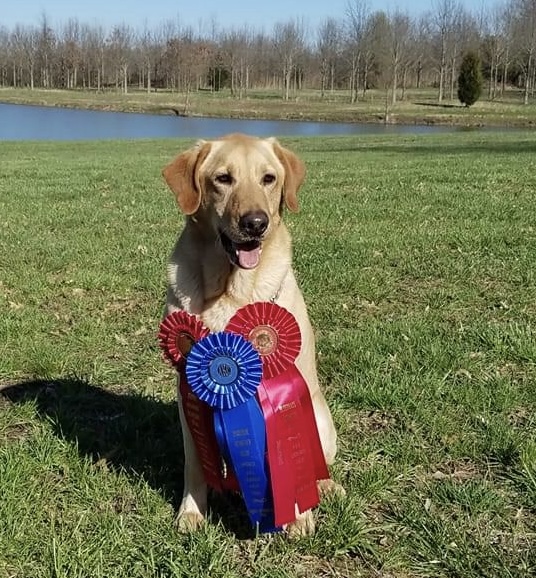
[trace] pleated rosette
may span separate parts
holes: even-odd
[[[166,316],[161,322],[158,337],[160,346],[163,350],[165,356],[176,367],[183,363],[195,342],[209,334],[209,331],[197,317],[188,313],[183,310],[178,310]]]
[[[252,524],[264,531],[275,531],[273,505],[266,460],[266,434],[264,418],[255,395],[262,379],[262,363],[258,354],[252,345],[241,336],[228,332],[212,333],[196,343],[187,359],[186,374],[193,392],[198,398],[212,407],[214,412],[214,428],[221,453],[232,467],[238,481]]]
[[[267,436],[268,461],[274,506],[274,520],[278,527],[296,520],[296,506],[301,513],[319,504],[317,481],[328,478],[329,474],[323,453],[309,390],[305,381],[295,364],[301,349],[301,335],[298,323],[290,312],[277,304],[266,302],[258,302],[241,308],[230,320],[226,329],[249,340],[260,356],[263,366],[263,378],[257,392],[265,420]]]
[[[263,365],[263,379],[270,379],[283,373],[293,365],[301,349],[301,332],[295,318],[286,309],[271,302],[259,302],[240,308],[228,323],[226,330],[241,335],[250,341],[261,357]]]
[[[253,347],[248,341],[233,333],[220,332],[211,334],[197,343],[190,353],[186,370],[189,382],[193,392],[202,400],[212,407],[224,410],[231,409],[249,400],[256,392],[262,376],[262,364],[259,356]]]
[[[210,332],[198,318],[182,310],[171,313],[161,321],[158,337],[160,346],[163,350],[165,356],[175,367],[179,375],[179,387],[180,399],[185,418],[192,436],[201,465],[206,483],[217,491],[228,490],[238,490],[238,485],[231,467],[226,464],[218,445],[214,429],[214,420],[212,408],[197,397],[192,391],[185,372],[186,360],[195,344],[201,339],[207,336]]]

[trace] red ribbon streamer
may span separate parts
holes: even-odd
[[[316,506],[320,500],[316,481],[329,478],[329,474],[322,449],[311,398],[306,382],[294,363],[301,346],[301,336],[295,319],[288,311],[272,303],[258,303],[241,308],[229,323],[227,329],[250,339],[260,354],[264,364],[263,377],[258,393],[266,424],[268,459],[274,504],[276,526],[281,526],[296,520],[296,504],[299,511],[303,512]]]
[[[185,369],[187,356],[193,344],[210,333],[209,330],[194,316],[182,311],[177,311],[167,316],[161,323],[158,337],[160,345],[169,361],[175,366],[179,375],[179,391],[184,414],[196,448],[206,483],[217,491],[228,490],[239,491],[238,483],[231,469],[227,467],[220,453],[214,430],[213,409],[193,394],[187,381]]]

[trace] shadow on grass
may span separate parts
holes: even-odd
[[[445,108],[449,109],[456,108],[465,108],[464,105],[460,104],[444,103],[434,102],[436,103],[430,102],[414,102],[411,104],[418,106],[430,107],[437,108]]]
[[[307,152],[353,153],[366,154],[388,153],[417,154],[426,156],[452,154],[458,155],[479,153],[490,154],[513,155],[532,153],[536,153],[536,142],[532,139],[527,141],[522,137],[515,141],[501,141],[500,136],[494,141],[488,138],[480,143],[472,142],[468,144],[460,143],[453,143],[433,144],[427,141],[427,135],[423,135],[423,140],[419,140],[418,134],[413,143],[403,142],[399,144],[386,144],[362,141],[358,144],[354,143],[346,145],[326,138],[320,146],[308,148]],[[477,127],[458,127],[452,132],[477,132],[481,130]],[[499,130],[514,131],[518,129],[497,129]]]
[[[183,476],[183,454],[178,411],[175,403],[139,395],[114,393],[80,379],[73,378],[24,381],[2,389],[0,395],[12,403],[35,402],[39,416],[53,424],[56,436],[76,444],[79,454],[89,457],[94,463],[105,460],[107,465],[115,470],[137,478],[142,478],[156,491],[160,492],[177,510],[182,496]],[[211,517],[239,538],[248,538],[252,536],[252,531],[240,496],[220,496],[215,494],[210,497]]]

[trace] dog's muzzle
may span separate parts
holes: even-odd
[[[262,244],[263,236],[269,225],[269,216],[263,211],[251,211],[241,216],[238,222],[238,231],[241,239],[233,239],[225,232],[220,233],[222,245],[228,255],[230,260],[233,264],[245,269],[254,269],[259,263],[262,250]]]

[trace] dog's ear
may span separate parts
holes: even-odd
[[[199,141],[195,147],[186,151],[181,154],[163,169],[162,173],[170,189],[175,193],[179,207],[187,215],[194,214],[199,208],[201,201],[202,190],[199,175],[199,168],[209,153],[211,146],[209,142]]]
[[[293,212],[298,212],[299,208],[297,197],[297,192],[304,180],[306,171],[304,163],[291,151],[283,147],[274,139],[272,142],[275,154],[283,165],[285,172],[285,178],[283,188],[283,195],[287,208]]]

